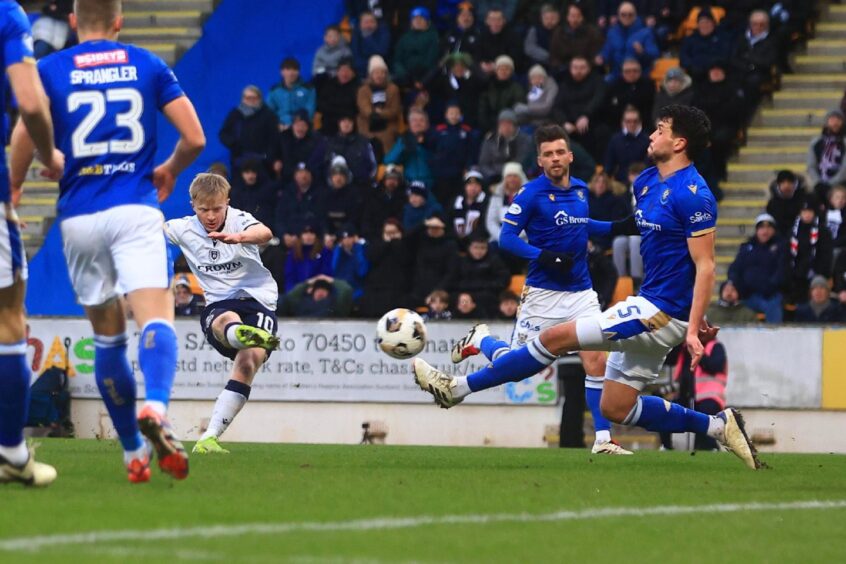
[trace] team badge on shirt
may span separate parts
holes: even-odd
[[[577,190],[576,193],[579,199],[583,201],[585,198],[584,192],[581,190]]]
[[[218,260],[220,256],[220,251],[217,249],[211,249],[210,248],[209,253],[210,260],[214,262]]]
[[[554,202],[555,200],[555,195],[553,194],[548,194],[549,199]]]
[[[667,201],[671,191],[668,187],[662,194],[660,200],[661,204],[666,204]]]

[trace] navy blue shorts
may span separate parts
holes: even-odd
[[[226,312],[232,312],[238,314],[244,324],[263,329],[274,335],[276,334],[278,326],[276,314],[254,299],[249,298],[218,301],[208,305],[203,309],[200,320],[202,329],[207,340],[215,350],[225,357],[234,360],[238,350],[218,341],[211,328],[215,319]],[[271,351],[267,352],[266,360],[270,358]]]

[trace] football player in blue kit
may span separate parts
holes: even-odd
[[[21,195],[10,190],[10,178],[5,159],[0,159],[0,482],[18,482],[33,486],[46,486],[55,480],[57,473],[53,467],[36,461],[24,441],[23,430],[27,420],[31,374],[26,357],[26,324],[23,307],[27,274],[27,267],[18,220],[13,207]],[[33,41],[27,16],[17,2],[0,0],[0,43],[3,55],[0,76],[0,107],[5,108],[6,75],[17,100],[22,122],[31,135],[49,176],[56,179],[62,174],[65,156],[55,148],[52,123],[42,84],[39,78],[32,50]],[[0,137],[6,138],[6,123],[0,119]]]
[[[492,337],[486,324],[477,324],[452,348],[452,361],[457,363],[481,352],[490,360],[494,360],[512,348],[521,347],[539,335],[542,330],[563,322],[601,313],[598,298],[592,286],[587,264],[588,228],[588,187],[582,180],[570,176],[569,171],[573,158],[566,133],[560,125],[546,125],[534,132],[539,164],[545,173],[523,186],[504,216],[499,242],[502,249],[530,261],[520,306],[510,344]],[[592,449],[593,454],[627,455],[632,453],[611,440],[611,423],[601,414],[600,401],[606,368],[604,351],[580,351],[580,357],[586,374],[585,399],[594,419],[595,439]],[[529,242],[522,240],[519,235],[525,230]]]
[[[116,41],[123,22],[120,0],[76,0],[70,22],[81,42],[76,46],[50,55],[39,61],[39,69],[50,103],[58,147],[67,155],[57,208],[70,279],[95,333],[95,379],[122,445],[129,480],[134,483],[149,481],[151,447],[156,453],[161,470],[180,480],[188,476],[188,458],[166,417],[178,356],[177,338],[173,325],[174,307],[169,287],[171,276],[160,204],[174,189],[175,177],[199,155],[206,141],[195,110],[174,75],[161,59],[144,49]],[[140,331],[138,360],[145,382],[145,404],[136,417],[136,383],[127,355],[128,336],[121,296],[125,295]],[[157,111],[163,112],[181,136],[167,161],[155,167]],[[24,128],[16,128],[12,144],[12,179],[21,178],[33,155],[32,143]]]
[[[675,104],[660,109],[648,152],[656,166],[646,169],[633,183],[636,205],[635,216],[621,223],[591,222],[592,232],[623,232],[635,225],[642,238],[641,250],[644,262],[644,280],[639,294],[599,314],[555,325],[521,348],[505,352],[484,369],[465,377],[452,377],[437,370],[418,357],[414,362],[415,382],[432,395],[441,407],[448,408],[460,403],[470,393],[527,377],[554,363],[558,356],[574,350],[603,350],[611,352],[606,364],[605,385],[601,400],[602,413],[611,420],[626,425],[636,425],[655,432],[685,432],[706,433],[717,440],[753,470],[762,467],[753,444],[747,436],[741,414],[731,407],[712,417],[656,397],[640,395],[644,387],[656,378],[670,349],[683,343],[692,356],[692,367],[698,365],[703,353],[700,331],[714,335],[718,329],[708,325],[704,318],[714,282],[715,270],[714,250],[717,213],[716,200],[691,161],[708,144],[710,121],[700,109]]]

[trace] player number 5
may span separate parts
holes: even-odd
[[[130,88],[116,88],[101,92],[97,90],[74,92],[68,97],[68,112],[74,112],[84,105],[90,108],[71,136],[73,156],[77,158],[99,156],[110,153],[127,154],[138,152],[144,145],[144,129],[139,120],[143,112],[143,99],[137,90]],[[126,140],[115,140],[95,142],[88,142],[87,139],[106,116],[106,102],[129,102],[129,110],[115,115],[115,126],[130,130],[130,138]]]

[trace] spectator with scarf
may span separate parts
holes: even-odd
[[[801,210],[793,225],[790,240],[791,275],[789,301],[793,303],[805,303],[808,299],[810,281],[817,275],[827,278],[831,273],[832,261],[832,244],[831,235],[828,229],[822,228],[815,204],[812,198],[805,198]]]
[[[831,111],[826,115],[824,127],[820,135],[814,138],[809,145],[807,160],[807,174],[811,184],[817,192],[817,185],[824,185],[825,189],[829,187],[846,181],[846,166],[844,166],[844,154],[846,150],[846,143],[844,139],[844,114],[838,109]]]

